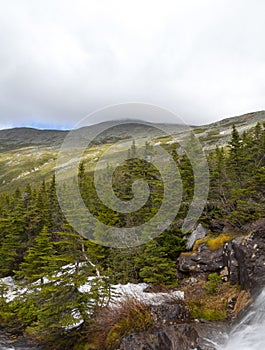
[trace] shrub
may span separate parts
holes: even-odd
[[[205,283],[204,288],[207,294],[212,295],[214,295],[218,293],[220,286],[222,282],[222,278],[216,273],[211,273],[213,274],[209,274],[208,278],[208,282]]]

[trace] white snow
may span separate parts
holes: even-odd
[[[180,291],[173,291],[166,293],[153,293],[144,291],[149,285],[146,283],[140,283],[136,284],[130,283],[125,284],[120,284],[112,285],[113,293],[111,301],[109,305],[114,307],[119,302],[125,300],[129,297],[133,297],[149,305],[158,305],[162,303],[169,298],[180,299],[184,299],[184,292]],[[27,292],[27,288],[23,288],[16,285],[12,277],[8,277],[0,279],[0,283],[5,285],[7,287],[7,291],[4,296],[7,302],[10,302],[21,295]],[[79,288],[80,292],[89,292],[91,285],[90,281],[99,277],[92,277],[92,276],[88,278],[86,283]],[[70,329],[74,328],[80,325],[83,321],[81,317],[77,312],[73,310],[76,319],[76,323],[63,328]],[[64,267],[67,268],[71,268],[74,266],[68,265]],[[48,279],[45,279],[44,283],[48,283]],[[34,284],[38,284],[38,281],[34,283]]]
[[[7,277],[0,279],[0,283],[6,285],[7,289],[6,295],[5,293],[4,296],[7,302],[10,302],[18,296],[21,295],[26,292],[27,289],[25,288],[17,287],[19,286],[15,285],[13,278],[9,276],[10,277]]]
[[[136,284],[130,283],[125,284],[120,284],[112,285],[115,294],[112,302],[124,300],[128,297],[132,296],[142,301],[147,303],[156,305],[162,303],[166,297],[171,296],[177,298],[184,299],[184,292],[180,291],[173,291],[166,293],[160,293],[162,292],[155,293],[147,292],[143,291],[149,286],[147,283],[140,283]],[[6,277],[1,279],[0,278],[0,283],[5,284],[7,288],[7,292],[5,295],[7,302],[11,301],[16,297],[26,292],[28,288],[22,288],[16,285],[12,277]],[[79,288],[80,292],[89,292],[91,286],[90,281],[96,278],[91,276],[88,279],[86,283]],[[33,283],[37,284],[38,282]],[[48,282],[48,278],[47,281],[44,282]]]
[[[117,297],[116,300],[123,300],[127,298],[128,296],[132,296],[143,302],[147,304],[156,305],[158,305],[162,303],[166,298],[171,297],[182,299],[184,299],[184,292],[178,291],[172,291],[168,293],[164,293],[160,292],[156,293],[146,292],[143,291],[149,286],[147,283],[140,283],[136,284],[130,283],[124,284],[126,285],[119,284],[112,286],[115,288],[115,292],[119,293],[121,297]],[[113,303],[115,304],[115,297]]]

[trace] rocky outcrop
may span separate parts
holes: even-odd
[[[195,328],[190,324],[178,324],[180,325],[165,326],[161,328],[155,328],[147,332],[143,332],[135,334],[131,334],[123,339],[121,344],[119,350],[188,350],[192,349],[203,350],[209,350],[214,348],[202,347],[200,338]]]
[[[262,287],[264,287],[265,279],[265,218],[256,223],[252,232],[249,236],[238,238],[232,241],[232,244],[224,248],[230,253],[228,256],[228,267],[230,275],[230,282],[238,282],[243,288],[254,292],[258,291]]]
[[[181,254],[178,260],[178,268],[180,272],[185,273],[191,273],[195,275],[202,273],[209,272],[221,271],[224,267],[223,254],[223,248],[215,251],[211,251],[206,244],[203,244],[198,247],[198,250],[193,252]]]
[[[203,276],[213,272],[218,272],[225,281],[229,281],[233,284],[239,283],[243,288],[254,292],[262,286],[264,286],[265,278],[265,218],[257,222],[252,226],[251,233],[247,236],[241,236],[227,243],[221,248],[214,251],[210,250],[207,244],[200,244],[196,251],[181,254],[177,263],[179,275],[190,276],[185,281],[192,285],[197,282],[196,276]],[[222,333],[226,323],[220,323],[220,329],[217,333],[216,323],[190,322],[190,315],[188,310],[184,303],[175,301],[175,302],[151,306],[151,313],[155,326],[147,331],[131,334],[124,337],[121,343],[119,350],[188,350],[192,349],[203,350],[214,350],[214,346],[206,342],[205,338],[214,339],[218,339],[218,333]],[[242,296],[238,298],[232,295],[226,306],[234,312],[236,302],[239,303],[241,297],[244,307],[248,302],[248,297],[244,297],[244,292],[249,296],[249,291],[241,291]],[[238,310],[243,309],[238,305]]]
[[[182,273],[190,276],[194,276],[206,273],[219,272],[224,279],[230,281],[231,284],[239,283],[243,289],[249,290],[253,293],[264,286],[265,280],[265,219],[261,219],[252,225],[251,232],[249,235],[239,237],[227,243],[220,249],[212,251],[208,248],[207,244],[201,244],[196,251],[181,254],[177,262],[178,270]]]
[[[212,350],[208,346],[204,345],[204,339],[198,333],[196,329],[197,324],[191,323],[189,311],[183,300],[171,300],[158,305],[151,305],[151,317],[155,326],[146,331],[131,334],[124,337],[121,343],[119,350],[188,350],[192,349],[203,350]]]

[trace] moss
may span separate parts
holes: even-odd
[[[209,248],[210,250],[214,251],[219,249],[223,247],[225,243],[226,243],[234,239],[237,236],[226,233],[223,233],[216,237],[207,236],[203,238],[196,241],[193,248],[194,251],[197,250],[198,246],[205,243]]]
[[[208,282],[203,279],[199,279],[197,283],[193,286],[185,286],[182,290],[184,291],[186,303],[190,311],[192,319],[204,319],[210,321],[230,320],[235,318],[239,311],[247,305],[249,299],[248,296],[249,292],[245,295],[244,291],[241,291],[239,285],[232,285],[228,282],[224,283],[220,281],[219,275],[215,276],[215,274],[211,274],[210,279],[217,280],[218,286],[218,292],[213,294],[207,293],[207,288],[205,288]],[[228,305],[231,298],[235,298],[236,302],[234,309],[231,309]]]
[[[222,309],[217,308],[207,305],[207,302],[201,301],[190,301],[188,304],[192,318],[197,319],[202,319],[210,321],[217,321],[224,320],[226,317],[226,311],[225,307]]]
[[[201,244],[207,243],[207,242],[209,238],[210,237],[203,237],[205,238],[198,239],[195,243],[193,247],[193,251],[196,251]]]
[[[225,243],[226,243],[234,239],[235,237],[234,235],[226,234],[228,233],[224,233],[216,237],[212,237],[207,240],[207,244],[211,251],[212,250],[217,250],[223,247]]]

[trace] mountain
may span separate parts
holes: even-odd
[[[0,192],[12,191],[17,187],[22,187],[29,183],[38,183],[44,179],[50,178],[56,165],[57,154],[63,142],[69,131],[55,130],[42,130],[30,128],[12,128],[14,129],[0,130]],[[82,134],[84,138],[93,139],[99,130],[103,130],[92,143],[92,153],[88,151],[88,157],[97,158],[96,156],[102,152],[109,146],[119,141],[123,140],[128,142],[124,142],[123,147],[129,148],[131,143],[132,138],[145,140],[147,136],[152,137],[163,144],[177,139],[185,132],[186,127],[182,125],[172,124],[151,124],[128,120],[120,122],[123,123],[115,127],[116,122],[112,121],[85,127],[71,134],[74,144]],[[232,125],[235,124],[239,132],[241,133],[255,126],[257,122],[265,123],[265,111],[259,111],[225,119],[207,125],[199,126],[190,126],[191,129],[198,138],[206,151],[216,147],[216,145],[225,145],[230,140]],[[162,133],[160,129],[167,130],[169,136]]]

